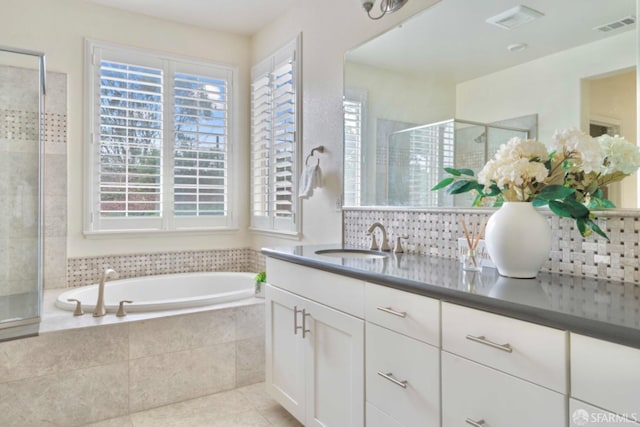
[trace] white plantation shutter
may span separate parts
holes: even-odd
[[[297,176],[299,172],[299,86],[299,64],[296,59],[299,41],[295,40],[252,69],[251,102],[251,164],[252,224],[254,228],[283,232],[299,232],[299,203],[297,195]]]
[[[89,43],[86,50],[91,59],[91,71],[88,76],[88,83],[92,90],[90,123],[92,147],[88,172],[88,213],[85,217],[85,228],[88,232],[138,230],[161,230],[224,228],[232,225],[231,216],[229,167],[231,150],[230,115],[231,108],[233,71],[227,68],[202,64]]]
[[[161,212],[161,171],[163,124],[163,70],[106,60],[100,60],[100,102],[98,139],[99,149],[99,212],[102,217],[159,217]]]
[[[362,123],[363,115],[363,102],[359,100],[345,99],[344,104],[344,187],[344,206],[360,206],[361,202],[361,175],[362,153],[362,137],[363,127]]]

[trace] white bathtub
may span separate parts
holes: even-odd
[[[213,272],[207,272],[141,277],[128,279],[108,281],[105,286],[104,295],[107,312],[117,312],[119,301],[130,300],[134,303],[125,305],[127,312],[141,312],[178,309],[223,303],[254,296],[254,281],[255,273]],[[98,285],[89,285],[67,291],[58,296],[55,305],[59,308],[71,311],[75,308],[75,302],[67,302],[68,298],[81,300],[84,312],[89,313],[94,310],[98,293]]]

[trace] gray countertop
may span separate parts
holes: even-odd
[[[552,273],[540,272],[535,279],[515,279],[499,276],[496,269],[484,268],[482,272],[467,272],[462,270],[458,261],[444,258],[410,254],[388,254],[384,259],[345,258],[315,254],[317,250],[343,248],[356,249],[337,244],[328,245],[263,248],[262,253],[266,256],[359,279],[442,300],[556,328],[566,330],[609,341],[640,348],[640,286],[635,284]]]

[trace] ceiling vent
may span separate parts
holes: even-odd
[[[608,32],[616,30],[635,24],[636,20],[636,16],[628,16],[606,24],[595,27],[592,29],[603,32]]]
[[[504,29],[511,30],[533,21],[545,15],[544,14],[528,7],[520,5],[487,19],[486,22]]]

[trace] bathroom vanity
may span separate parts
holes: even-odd
[[[536,279],[517,280],[501,277],[491,268],[479,273],[462,272],[456,260],[408,254],[396,254],[318,253],[336,245],[287,247],[262,249],[267,258],[266,380],[268,392],[305,426],[485,426],[498,427],[569,426],[596,423],[607,426],[632,425],[640,419],[640,287],[632,284],[540,272]]]

